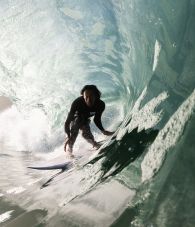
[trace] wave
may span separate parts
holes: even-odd
[[[13,105],[9,108],[0,113],[0,141],[2,150],[11,146],[14,151],[41,152],[52,152],[62,145],[64,136],[63,125],[71,103],[79,94],[84,84],[96,84],[101,91],[107,107],[103,117],[103,125],[107,128],[117,130],[115,137],[107,141],[102,151],[102,155],[93,160],[96,175],[94,179],[89,180],[92,174],[86,175],[82,172],[86,176],[83,187],[77,186],[78,192],[66,198],[67,204],[74,197],[90,191],[98,183],[102,188],[106,182],[115,180],[131,191],[135,191],[134,199],[129,199],[128,208],[122,207],[116,217],[114,226],[128,225],[137,226],[142,226],[146,223],[153,225],[172,226],[178,223],[176,215],[185,218],[184,223],[193,224],[191,213],[185,212],[181,209],[181,203],[186,207],[189,202],[190,209],[194,210],[194,204],[190,199],[189,194],[194,195],[192,185],[193,177],[189,171],[194,169],[189,157],[193,157],[192,150],[194,132],[191,128],[193,123],[195,102],[194,92],[195,86],[194,67],[194,16],[195,2],[191,0],[178,3],[159,1],[160,2],[137,0],[110,1],[96,0],[92,5],[90,0],[76,1],[63,0],[35,2],[18,0],[14,3],[0,2],[2,14],[0,33],[1,50],[0,57],[0,95],[9,98]],[[173,166],[180,164],[185,175],[185,187],[180,187],[181,179],[174,173],[179,169]],[[176,211],[165,208],[170,197],[172,207],[177,207]],[[96,137],[101,138],[101,134],[92,126]],[[187,157],[181,152],[181,148],[185,148]],[[184,194],[188,185],[189,189],[187,195]],[[174,176],[178,183],[174,182]],[[184,199],[179,201],[180,196]],[[159,221],[163,219],[163,224]]]

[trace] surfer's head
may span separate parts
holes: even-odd
[[[84,98],[85,102],[87,105],[87,106],[92,107],[94,104],[96,99],[100,99],[101,93],[95,85],[86,85],[82,88],[81,93],[81,94]]]

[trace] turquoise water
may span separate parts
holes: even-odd
[[[139,0],[107,1],[99,0],[92,2],[88,0],[76,1],[61,0],[27,1],[22,0],[8,1],[1,0],[0,5],[1,22],[0,31],[0,96],[8,97],[13,106],[0,113],[0,177],[0,224],[10,226],[44,226],[184,226],[195,226],[194,211],[195,206],[194,181],[194,144],[195,76],[195,56],[194,52],[195,34],[194,26],[195,16],[195,1],[169,1]],[[84,84],[96,84],[102,93],[102,98],[106,104],[106,110],[103,117],[104,128],[117,131],[113,138],[104,138],[92,123],[92,130],[97,139],[107,139],[100,155],[84,168],[76,168],[74,172],[58,174],[55,178],[51,172],[34,172],[26,169],[29,164],[41,160],[45,162],[53,159],[59,154],[63,154],[63,142],[64,138],[63,125],[71,103],[78,95]],[[79,137],[75,149],[75,154],[88,156],[86,143]],[[41,189],[42,185],[50,178],[53,179],[51,185]]]

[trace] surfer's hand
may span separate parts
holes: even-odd
[[[112,132],[104,130],[105,131],[102,131],[103,134],[107,136],[110,136],[114,134],[114,132]]]

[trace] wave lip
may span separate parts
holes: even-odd
[[[11,211],[8,211],[2,214],[0,214],[0,223],[1,223],[5,222],[11,218],[11,214],[15,211],[13,210],[9,210]]]
[[[170,148],[175,146],[183,133],[185,125],[186,125],[193,113],[195,109],[195,89],[194,91],[188,99],[184,102],[170,119],[163,129],[160,132],[157,137],[155,141],[151,146],[144,159],[141,166],[142,168],[142,180],[143,182],[152,178],[154,175],[160,168],[165,158],[166,153],[170,150]]]

